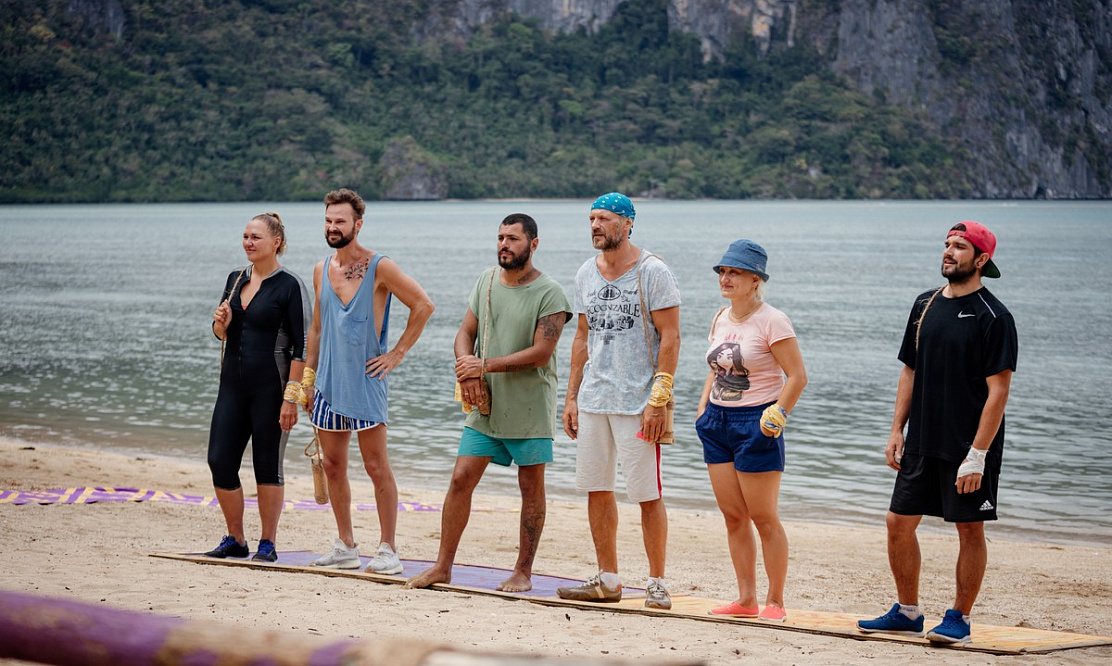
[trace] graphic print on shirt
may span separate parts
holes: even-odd
[[[613,284],[607,283],[596,293],[592,303],[588,306],[586,314],[590,330],[603,332],[603,343],[608,344],[614,339],[615,333],[632,329],[641,316],[639,295],[636,290],[623,290]]]
[[[711,399],[721,402],[739,401],[744,392],[750,388],[749,371],[745,366],[739,342],[728,341],[722,343],[715,347],[708,353],[707,360],[715,375],[711,390]]]

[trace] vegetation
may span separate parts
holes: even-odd
[[[909,112],[884,106],[833,77],[808,47],[775,50],[760,60],[752,43],[737,43],[719,60],[704,62],[696,37],[669,31],[664,0],[625,2],[611,21],[595,33],[552,34],[514,16],[486,24],[466,40],[445,35],[421,36],[420,26],[434,25],[440,3],[411,0],[158,0],[132,1],[10,0],[0,4],[0,124],[7,136],[0,157],[0,202],[32,202],[317,199],[325,189],[350,184],[372,199],[391,191],[399,168],[382,160],[388,146],[403,146],[446,183],[448,197],[586,197],[611,189],[670,198],[815,197],[957,197],[969,192],[960,152]],[[968,57],[964,38],[946,46],[955,60]]]

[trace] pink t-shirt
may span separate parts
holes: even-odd
[[[786,314],[763,302],[758,309],[740,324],[730,320],[728,308],[716,316],[709,337],[710,345],[706,358],[715,378],[711,388],[710,402],[725,407],[755,406],[777,401],[784,386],[784,374],[771,351],[771,346],[779,341],[796,337],[791,323]]]

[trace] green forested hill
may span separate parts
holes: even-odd
[[[611,21],[594,33],[550,34],[530,22],[509,18],[487,23],[469,40],[415,34],[412,28],[436,3],[396,0],[126,1],[0,1],[0,202],[56,201],[309,200],[338,185],[356,186],[368,198],[457,197],[586,197],[611,189],[662,197],[956,197],[970,192],[962,152],[909,112],[884,106],[836,79],[805,46],[775,50],[761,60],[750,43],[738,43],[719,60],[704,62],[696,37],[668,31],[664,0],[625,2]]]

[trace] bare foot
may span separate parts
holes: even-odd
[[[496,590],[508,592],[524,592],[532,589],[532,584],[530,576],[520,572],[514,572],[514,574],[497,586]]]
[[[426,588],[438,583],[444,583],[446,584],[451,582],[451,570],[450,566],[446,571],[435,566],[407,580],[404,587],[408,589],[413,589]]]

